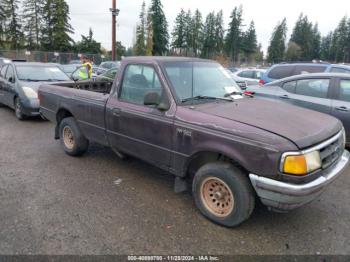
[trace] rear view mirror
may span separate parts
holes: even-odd
[[[11,83],[15,83],[15,78],[13,77],[11,77],[7,80]]]

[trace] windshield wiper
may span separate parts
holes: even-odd
[[[223,98],[217,97],[208,96],[198,95],[199,96],[189,97],[191,98],[182,99],[181,103],[182,102],[183,103],[194,100],[217,100],[232,101],[232,99]]]
[[[241,92],[236,91],[229,93],[225,94],[224,98],[225,97],[229,97],[233,95],[243,95],[243,93]]]

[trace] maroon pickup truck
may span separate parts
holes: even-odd
[[[287,211],[301,206],[311,201],[321,194],[323,190],[343,172],[349,161],[349,153],[345,149],[345,133],[341,123],[331,116],[293,106],[242,96],[241,91],[223,67],[213,61],[185,58],[145,57],[137,57],[124,59],[113,85],[109,86],[104,83],[95,82],[86,86],[66,83],[60,86],[48,85],[41,86],[39,91],[40,111],[43,116],[56,124],[55,138],[60,140],[65,152],[73,156],[79,156],[88,150],[89,142],[94,142],[110,147],[120,156],[134,156],[152,164],[174,175],[176,193],[192,189],[194,200],[202,214],[216,223],[231,227],[238,225],[250,217],[257,197],[272,210]]]

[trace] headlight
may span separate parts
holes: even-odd
[[[345,150],[346,144],[346,132],[344,128],[343,127],[342,134],[342,145]]]
[[[282,160],[283,161],[282,166],[282,172],[288,174],[296,175],[301,176],[306,175],[320,168],[321,168],[322,165],[319,152],[317,151],[312,151],[312,152],[304,154],[292,154],[288,155],[288,153],[285,154]]]
[[[38,96],[37,92],[32,89],[33,88],[27,87],[22,87],[22,89],[26,97],[31,99],[36,98],[37,100]]]

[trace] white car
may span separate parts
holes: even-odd
[[[233,73],[232,72],[233,79],[238,83],[246,82],[246,86],[256,85],[259,85],[259,82],[266,70],[262,69],[242,69],[238,71]]]

